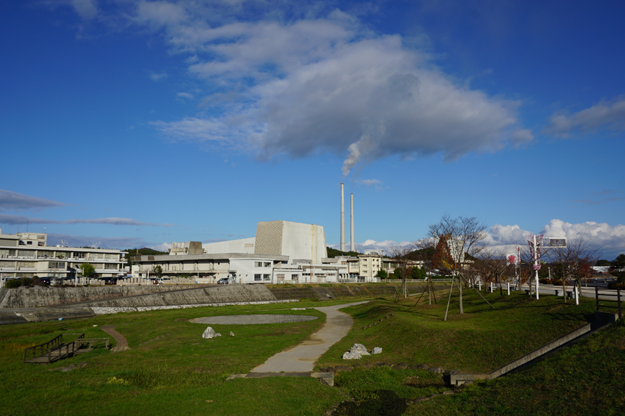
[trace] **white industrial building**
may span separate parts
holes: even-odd
[[[108,249],[80,248],[60,246],[47,246],[47,233],[30,233],[2,234],[0,228],[0,281],[2,286],[6,280],[16,278],[31,278],[35,276],[49,278],[60,278],[75,277],[81,274],[80,265],[87,262],[94,267],[96,275],[93,277],[117,277],[124,272],[123,267],[124,262],[123,254],[120,250]]]
[[[327,259],[325,232],[323,226],[285,221],[258,222],[256,237],[207,244],[203,245],[199,242],[173,243],[169,255],[153,256],[142,256],[133,258],[133,277],[145,278],[154,273],[155,267],[159,265],[162,276],[173,277],[187,277],[199,283],[214,283],[223,278],[227,278],[234,283],[312,283],[335,282],[349,278],[347,265],[338,263],[332,259]],[[198,252],[201,245],[202,251]]]

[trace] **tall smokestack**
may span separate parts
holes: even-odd
[[[355,250],[355,240],[354,219],[354,204],[353,193],[351,193],[350,196],[351,199],[350,204],[351,210],[350,219],[351,223],[350,232],[350,251],[354,252]]]
[[[345,245],[345,229],[344,206],[344,185],[345,184],[341,183],[341,201],[340,216],[341,214],[340,223],[340,249],[341,251],[345,251],[346,246]]]

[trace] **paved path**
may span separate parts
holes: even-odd
[[[106,326],[101,326],[100,329],[112,336],[113,336],[116,341],[116,346],[110,350],[113,352],[118,352],[130,349],[129,348],[128,343],[125,337],[121,334],[115,330],[113,326],[108,325]]]
[[[309,338],[293,348],[279,353],[270,358],[263,364],[251,370],[251,373],[312,372],[315,361],[323,354],[334,344],[344,337],[349,331],[353,323],[353,319],[348,314],[338,311],[338,309],[368,302],[358,302],[356,303],[314,308],[326,314],[326,322],[320,330],[312,334]]]

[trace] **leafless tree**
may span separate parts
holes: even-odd
[[[511,267],[505,254],[498,250],[490,249],[486,249],[479,253],[477,261],[474,264],[485,282],[493,282],[498,284],[500,289],[500,295],[503,295],[502,280],[508,276],[511,271]]]
[[[426,290],[422,293],[428,292],[428,304],[432,305],[432,301],[437,302],[432,281],[433,269],[433,253],[435,249],[435,240],[431,238],[426,238],[413,243],[413,247],[415,248],[414,256],[415,260],[421,263],[426,273]],[[420,302],[421,296],[415,304],[415,306]]]
[[[413,247],[409,245],[405,246],[399,246],[391,248],[389,253],[393,259],[397,262],[400,271],[402,282],[402,292],[405,299],[408,295],[407,290],[407,279],[410,274],[410,261],[408,255],[413,251]]]
[[[483,224],[475,217],[462,217],[452,218],[449,214],[445,214],[439,222],[429,225],[428,233],[428,237],[437,240],[444,236],[447,238],[451,257],[454,264],[454,268],[452,272],[452,287],[454,278],[458,278],[459,296],[459,306],[460,314],[463,314],[463,303],[462,290],[464,277],[465,257],[465,253],[473,256],[477,255],[483,248],[483,241],[487,235],[487,226]]]
[[[581,291],[581,284],[582,280],[588,278],[592,272],[591,265],[599,259],[601,255],[600,251],[591,245],[590,242],[584,239],[575,239],[567,241],[567,245],[563,248],[553,249],[550,254],[555,267],[559,269],[559,273],[562,277],[563,290],[564,294],[564,303],[566,303],[566,288],[567,280],[572,280],[577,288]]]

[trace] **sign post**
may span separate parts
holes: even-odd
[[[543,240],[544,234],[539,235],[527,235],[526,238],[528,242],[533,262],[533,268],[535,272],[535,283],[536,299],[539,299],[539,279],[538,272],[541,268],[540,256],[541,254],[541,248],[543,244]]]

